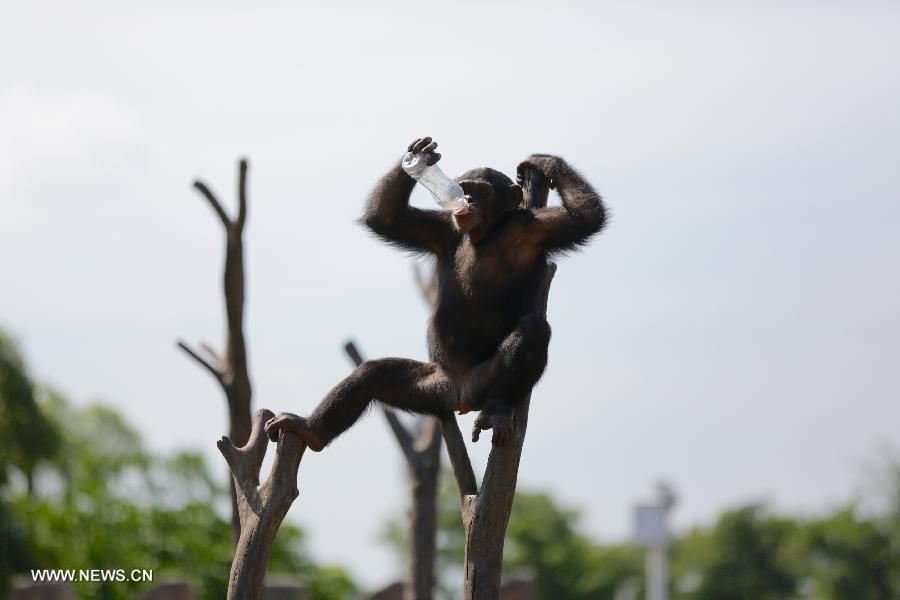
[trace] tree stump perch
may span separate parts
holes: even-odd
[[[264,577],[271,549],[281,523],[299,492],[297,486],[298,469],[306,446],[295,434],[280,432],[273,466],[264,483],[260,484],[260,472],[269,441],[264,430],[264,423],[275,415],[265,408],[256,412],[250,436],[246,445],[238,449],[226,435],[216,445],[231,468],[237,499],[240,533],[231,568],[227,600],[257,600],[262,598]]]
[[[505,446],[492,448],[479,492],[467,450],[455,417],[451,416],[443,424],[444,438],[460,491],[461,514],[465,533],[465,554],[463,599],[468,600],[496,600],[500,593],[504,541],[516,488],[518,470],[526,432],[531,394],[516,409],[514,417],[514,436]],[[523,171],[524,207],[537,208],[546,206],[549,193],[549,181],[540,173],[530,168]],[[539,307],[545,315],[550,286],[557,267],[550,261],[545,272],[542,288],[539,292]]]

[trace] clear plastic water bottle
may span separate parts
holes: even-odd
[[[427,165],[427,155],[408,152],[404,156],[401,164],[404,171],[420,184],[430,191],[439,206],[446,210],[457,210],[467,205],[465,193],[458,183],[444,174],[438,165]]]

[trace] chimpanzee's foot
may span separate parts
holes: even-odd
[[[472,441],[477,442],[480,436],[481,430],[493,429],[492,440],[492,446],[503,446],[514,437],[514,427],[513,412],[504,407],[500,409],[490,406],[484,409],[475,421],[472,434]]]
[[[278,437],[278,432],[282,430],[297,435],[307,446],[312,451],[319,452],[324,448],[325,444],[322,440],[310,427],[306,418],[290,413],[281,413],[266,422],[265,427],[265,431],[270,440],[277,441]]]

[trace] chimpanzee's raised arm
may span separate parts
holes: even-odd
[[[370,195],[364,216],[362,220],[372,231],[388,242],[401,248],[418,252],[442,253],[454,235],[451,219],[448,213],[434,210],[424,210],[409,206],[409,197],[416,183],[398,164],[381,179]],[[433,150],[438,146],[428,137],[414,141],[409,147],[410,151],[431,155],[428,164],[434,164],[441,156]]]
[[[606,226],[607,212],[601,197],[583,177],[560,157],[536,154],[531,156],[520,164],[518,168],[519,175],[525,167],[535,168],[551,180],[551,187],[556,187],[561,197],[562,206],[536,209],[532,211],[535,218],[527,225],[527,238],[551,252],[564,252],[586,243],[591,236],[601,231]]]

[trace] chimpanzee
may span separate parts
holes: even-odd
[[[549,256],[578,248],[604,228],[607,212],[600,196],[582,176],[559,157],[535,153],[518,166],[519,182],[524,168],[534,168],[548,178],[561,197],[562,206],[533,209],[519,208],[523,198],[522,188],[500,172],[489,168],[472,169],[456,179],[470,200],[468,205],[453,212],[417,209],[408,203],[416,182],[397,164],[383,177],[371,194],[362,220],[379,237],[400,248],[436,256],[437,298],[428,329],[429,362],[395,358],[366,361],[333,389],[307,419],[285,412],[266,422],[266,432],[274,440],[281,429],[297,434],[313,451],[319,451],[356,422],[373,399],[402,410],[445,418],[455,411],[480,410],[471,438],[477,442],[481,430],[493,429],[492,444],[501,445],[511,438],[514,409],[541,377],[546,364],[551,328],[537,307],[539,291]],[[413,141],[408,150],[426,155],[428,165],[438,162],[437,143],[427,137]]]

